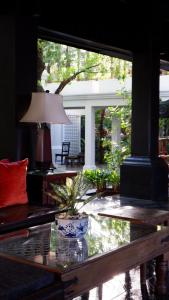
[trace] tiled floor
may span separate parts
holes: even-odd
[[[61,170],[60,169],[72,171],[82,171],[83,169],[83,165],[76,164],[72,165],[68,164],[70,165],[64,165],[66,164],[60,165],[62,164],[57,164],[56,166],[56,170],[57,169]],[[96,165],[97,168],[100,168],[103,169],[107,167],[104,165]]]

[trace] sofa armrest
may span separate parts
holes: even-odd
[[[29,205],[18,205],[9,207],[1,208],[0,211],[0,234],[8,233],[14,231],[21,229],[46,223],[55,221],[55,215],[61,212],[66,211],[64,210],[60,210],[56,208],[48,208],[39,206]]]

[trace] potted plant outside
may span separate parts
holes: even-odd
[[[72,178],[66,177],[66,185],[51,184],[52,190],[48,195],[54,199],[59,208],[63,209],[67,209],[67,212],[61,214],[56,216],[57,228],[58,233],[60,237],[69,238],[82,238],[86,232],[88,227],[88,216],[84,211],[83,213],[79,212],[83,206],[92,200],[96,197],[95,195],[89,196],[84,198],[88,189],[90,188],[90,184],[85,180],[84,176],[81,171],[77,176]]]
[[[90,170],[92,169],[88,169],[83,172],[85,173],[83,173],[88,182],[93,185],[96,189],[96,193],[104,192],[106,189],[106,185],[108,181],[109,175],[109,174],[106,170],[102,169]]]
[[[114,170],[110,172],[108,176],[108,183],[111,185],[112,189],[112,194],[116,194],[120,192],[120,173],[116,170]]]

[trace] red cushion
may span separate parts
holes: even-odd
[[[1,159],[0,162],[9,162],[9,159]]]
[[[27,171],[28,159],[23,160],[15,162],[4,162],[0,161],[0,208],[2,207],[14,205],[19,204],[24,204],[28,202],[28,200],[26,188],[26,175]]]

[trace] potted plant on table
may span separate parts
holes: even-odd
[[[57,226],[57,230],[60,237],[71,238],[82,238],[86,232],[88,227],[88,216],[84,211],[83,213],[79,212],[82,208],[85,205],[96,197],[96,195],[89,196],[85,197],[87,191],[90,187],[90,185],[85,179],[82,173],[79,173],[78,175],[72,178],[66,177],[66,185],[51,184],[52,188],[51,192],[47,194],[55,200],[59,208],[63,209],[67,209],[67,212],[61,214],[56,216]]]

